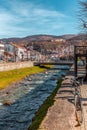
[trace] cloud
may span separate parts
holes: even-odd
[[[24,36],[31,34],[32,34],[46,33],[53,32],[58,29],[62,29],[64,27],[65,23],[66,22],[61,22],[68,18],[66,15],[60,12],[55,10],[51,10],[46,8],[44,8],[40,5],[35,5],[35,4],[28,1],[20,0],[19,1],[13,0],[14,1],[9,1],[4,4],[0,9],[0,35],[1,37],[6,36],[6,37],[19,36],[19,37]]]

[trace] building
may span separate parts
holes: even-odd
[[[3,60],[4,54],[4,43],[2,42],[0,42],[0,60]]]
[[[4,56],[7,62],[8,61],[14,61],[12,62],[17,61],[22,61],[27,59],[27,49],[16,44],[10,43],[5,43],[4,46]]]
[[[28,54],[26,53],[28,53],[27,49],[24,47],[20,46],[16,44],[10,43],[13,47],[14,45],[14,53],[16,56],[16,61],[22,61],[27,59],[28,57],[27,58]]]

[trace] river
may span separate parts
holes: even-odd
[[[57,84],[56,84],[58,79],[66,74],[66,70],[51,69],[53,70],[49,70],[45,73],[41,73],[32,75],[25,78],[25,79],[14,85],[13,86],[12,88],[5,91],[4,90],[0,91],[0,130],[27,130],[32,121],[33,116],[34,117],[36,112],[39,108],[43,102],[52,92],[55,88]],[[11,105],[2,104],[4,101],[4,103],[8,101],[12,103]]]

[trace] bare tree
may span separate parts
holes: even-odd
[[[78,17],[80,22],[80,26],[82,30],[83,33],[87,34],[87,0],[80,0],[79,3],[80,6],[79,11]]]

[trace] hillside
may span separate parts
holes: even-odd
[[[85,34],[81,34],[77,35],[73,37],[72,37],[68,40],[87,40],[87,35]]]
[[[67,35],[58,36],[50,35],[34,35],[21,38],[8,38],[0,39],[0,41],[14,42],[19,43],[25,43],[23,42],[27,43],[25,42],[39,41],[46,41],[50,40],[61,39],[59,38],[64,39],[69,39],[75,36],[76,35],[69,35],[71,34]]]

